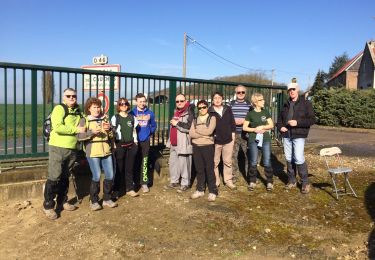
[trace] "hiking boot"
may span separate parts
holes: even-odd
[[[285,185],[285,189],[287,190],[290,190],[296,187],[296,183],[288,183]]]
[[[208,197],[208,201],[210,202],[214,202],[216,199],[216,197],[217,195],[213,193],[209,193]]]
[[[248,190],[250,191],[254,191],[255,187],[256,187],[256,183],[254,182],[250,182],[250,184],[248,186]]]
[[[117,203],[112,201],[113,200],[106,200],[104,201],[103,202],[103,207],[106,206],[110,208],[114,208],[118,206],[118,205]]]
[[[90,209],[93,211],[97,211],[102,209],[102,206],[97,202],[93,203],[90,203]]]
[[[272,183],[267,183],[266,191],[267,190],[268,191],[272,191],[274,187]]]
[[[164,189],[178,189],[180,187],[179,183],[169,183],[169,184],[164,186]]]
[[[188,190],[189,188],[189,186],[183,185],[178,189],[177,188],[177,192],[180,193],[181,193]]]
[[[302,186],[301,193],[306,194],[308,194],[310,191],[310,185],[308,184],[306,184]]]
[[[43,209],[43,210],[45,214],[48,219],[53,220],[57,219],[58,216],[57,215],[54,209]]]
[[[226,186],[232,190],[234,190],[238,188],[231,182],[233,181],[228,181],[227,183],[226,181]]]
[[[127,195],[131,197],[135,197],[139,196],[139,194],[133,190],[129,190],[131,191],[126,192],[126,196]]]
[[[150,190],[146,184],[143,184],[142,187],[142,192],[144,193],[148,193]]]
[[[191,195],[191,199],[196,199],[204,196],[204,192],[202,192],[197,190]]]

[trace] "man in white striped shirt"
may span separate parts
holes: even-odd
[[[251,104],[245,99],[246,95],[246,88],[242,85],[238,85],[235,90],[236,99],[231,102],[231,108],[235,119],[236,127],[236,131],[233,151],[232,162],[233,177],[233,181],[236,181],[241,174],[246,178],[246,172],[248,163],[247,156],[247,139],[245,135],[242,131],[244,121],[247,114],[252,108]],[[245,158],[244,163],[244,168],[239,166],[238,156],[242,153],[243,158]],[[243,170],[242,174],[240,170]]]

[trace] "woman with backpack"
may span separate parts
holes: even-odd
[[[218,194],[218,189],[216,185],[216,180],[214,170],[214,154],[215,150],[214,141],[214,132],[216,125],[216,117],[208,115],[208,102],[204,100],[200,100],[197,104],[198,112],[198,116],[193,122],[190,129],[189,134],[192,140],[193,150],[193,159],[196,171],[197,181],[197,189],[191,196],[192,199],[196,199],[204,196],[205,189],[207,184],[209,192],[208,201],[213,202]]]
[[[110,124],[106,115],[102,113],[102,103],[98,98],[90,97],[85,104],[85,111],[86,117],[81,119],[79,125],[86,127],[86,132],[78,134],[78,140],[83,141],[87,159],[92,173],[92,181],[90,187],[90,208],[94,211],[102,209],[102,207],[99,203],[101,165],[105,174],[105,178],[103,182],[103,205],[112,208],[116,207],[117,203],[113,202],[111,198],[112,193],[113,179],[114,174],[111,147],[111,139],[113,136],[111,129]]]
[[[112,128],[113,128],[115,136],[114,153],[116,161],[116,172],[114,180],[113,197],[119,197],[123,191],[124,184],[126,194],[132,197],[140,196],[134,190],[134,175],[133,168],[138,149],[137,142],[137,134],[136,130],[137,122],[136,118],[130,113],[130,104],[126,98],[120,98],[117,103],[117,112],[111,119]]]

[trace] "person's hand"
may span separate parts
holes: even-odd
[[[77,129],[78,129],[78,133],[84,133],[86,131],[86,127],[84,126],[78,126]]]
[[[282,131],[283,133],[288,131],[289,130],[285,127],[281,127],[280,129],[281,133]]]
[[[178,122],[178,120],[172,119],[171,118],[170,123],[171,125],[176,126]]]
[[[103,122],[103,130],[108,131],[110,130],[110,123]]]
[[[297,121],[295,120],[289,120],[288,123],[290,126],[297,126]]]
[[[100,133],[101,132],[101,128],[99,127],[91,129],[92,134],[96,135]]]
[[[265,126],[259,126],[255,128],[255,133],[259,134],[263,134],[265,132],[264,127]]]
[[[235,124],[238,126],[243,125],[243,122],[244,124],[245,119],[239,118],[235,118]]]

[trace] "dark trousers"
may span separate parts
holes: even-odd
[[[125,190],[126,192],[134,190],[134,166],[135,158],[137,154],[138,146],[134,143],[127,147],[123,147],[118,144],[115,151],[116,169],[114,181],[114,185],[113,190],[116,192],[122,191],[125,181]]]
[[[148,139],[147,141],[141,142],[138,143],[138,150],[136,158],[136,164],[137,174],[139,178],[140,179],[133,180],[138,184],[143,185],[147,185],[149,182],[149,178],[148,174],[149,168],[148,170],[149,160],[149,155],[150,143]]]
[[[49,157],[48,174],[47,181],[45,185],[44,196],[44,201],[43,205],[45,209],[54,209],[55,205],[54,199],[56,198],[57,203],[61,205],[67,201],[68,197],[67,197],[69,186],[69,181],[70,171],[74,164],[76,157],[76,150],[58,147],[50,146],[49,149]]]
[[[218,190],[216,184],[216,180],[214,170],[214,159],[215,145],[209,145],[201,146],[193,145],[193,158],[196,171],[197,183],[197,190],[205,192],[206,182],[208,187],[209,192],[218,195]]]

